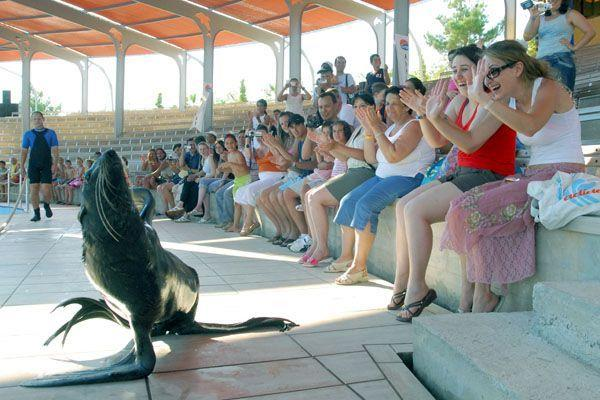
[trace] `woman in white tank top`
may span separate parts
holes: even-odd
[[[515,41],[501,41],[494,44],[484,51],[484,62],[479,64],[469,99],[478,103],[505,124],[517,131],[521,141],[530,146],[531,162],[525,173],[475,188],[454,201],[446,217],[447,224],[441,246],[467,256],[467,277],[470,282],[476,282],[473,312],[489,312],[497,309],[500,302],[499,297],[490,292],[484,295],[483,289],[494,283],[504,285],[522,280],[535,273],[535,237],[534,222],[530,214],[530,199],[527,194],[527,184],[532,181],[548,180],[558,171],[571,173],[584,171],[579,118],[570,94],[562,85],[549,77],[547,65],[527,55],[525,47]],[[508,105],[501,99],[514,98]],[[489,93],[483,90],[484,83],[489,89]]]
[[[419,124],[412,116],[412,111],[402,103],[399,96],[400,88],[394,86],[386,90],[386,109],[388,118],[393,124],[387,128],[377,115],[373,109],[357,109],[357,116],[362,126],[366,128],[364,147],[365,161],[371,164],[377,164],[376,175],[363,183],[342,198],[339,209],[334,220],[344,230],[354,230],[357,236],[356,247],[352,263],[347,271],[335,280],[336,284],[347,285],[367,281],[368,277],[366,263],[376,233],[379,213],[387,206],[419,186],[423,178],[424,173],[435,157],[435,153],[423,138]]]

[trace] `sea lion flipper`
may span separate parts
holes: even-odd
[[[180,330],[176,330],[175,333],[183,335],[188,334],[224,333],[231,333],[255,329],[265,328],[269,327],[276,328],[282,332],[289,330],[298,325],[291,321],[283,318],[263,317],[256,317],[240,323],[232,324],[225,324],[205,323],[194,321],[188,326],[184,327]]]
[[[156,359],[149,332],[151,327],[149,324],[137,324],[133,323],[134,339],[135,346],[127,356],[115,364],[108,367],[48,376],[41,378],[27,381],[22,383],[21,386],[30,387],[49,387],[122,381],[125,381],[144,378],[151,373],[155,365]]]
[[[46,346],[52,342],[59,335],[64,332],[62,343],[64,345],[67,336],[73,326],[88,319],[97,318],[103,318],[117,323],[125,327],[129,328],[129,322],[112,312],[104,300],[98,300],[82,297],[78,297],[63,301],[56,306],[53,311],[61,307],[65,307],[72,304],[77,304],[81,306],[80,310],[67,322],[58,329],[48,338],[44,344]]]

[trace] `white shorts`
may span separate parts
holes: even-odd
[[[250,183],[238,189],[234,197],[234,202],[243,205],[256,206],[256,200],[262,191],[272,186],[279,181],[285,176],[285,172],[259,172],[259,180]]]

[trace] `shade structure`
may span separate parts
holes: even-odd
[[[92,13],[120,25],[173,45],[183,50],[195,50],[204,48],[204,42],[200,28],[193,20],[138,1],[124,0],[64,0],[62,1],[88,13]],[[115,50],[111,38],[105,34],[68,20],[27,6],[11,0],[0,0],[0,23],[46,39],[61,46],[67,47],[91,57],[115,56]],[[289,6],[287,0],[189,0],[198,6],[249,24],[284,37],[289,36],[290,28]],[[302,32],[309,32],[353,21],[354,17],[317,4],[307,4],[304,9],[302,20]],[[250,39],[234,31],[223,30],[216,35],[214,45],[218,47],[248,42]],[[0,44],[0,61],[19,61],[19,53],[15,49]],[[394,0],[369,0],[361,2],[381,11],[394,9]],[[141,46],[128,48],[127,55],[152,53],[152,51]],[[50,57],[46,55],[37,55],[36,58]],[[52,2],[55,0],[44,0],[44,2]],[[412,4],[418,0],[411,0]],[[171,0],[163,0],[167,3]]]

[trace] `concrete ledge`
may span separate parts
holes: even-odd
[[[536,284],[534,288],[533,300],[535,315],[533,332],[540,337],[600,371],[600,281],[593,282],[549,282]]]
[[[414,335],[414,347],[413,360],[415,373],[437,399],[451,400],[484,399],[488,400],[525,399],[590,399],[596,399],[600,389],[600,374],[540,339],[528,333],[533,313],[494,313],[488,314],[445,315],[433,317],[419,317],[413,321]]]
[[[532,309],[532,298],[533,288],[536,283],[544,281],[577,281],[600,280],[600,236],[600,217],[585,217],[578,218],[562,229],[550,231],[538,225],[536,236],[537,273],[532,277],[509,286],[508,294],[501,311],[526,311]],[[447,309],[454,310],[458,308],[461,282],[459,257],[455,253],[448,251],[439,251],[440,240],[444,227],[444,223],[433,224],[433,249],[426,277],[427,283],[436,290],[438,297],[436,303]],[[381,213],[377,236],[368,260],[368,272],[393,283],[395,272],[395,214],[393,206],[389,206]],[[334,214],[333,209],[328,214],[330,226],[328,238],[330,251],[336,256],[340,255],[341,243],[340,227],[332,223]],[[268,237],[274,235],[274,227],[265,215],[259,215],[262,225],[261,235]],[[499,292],[501,288],[494,288]]]

